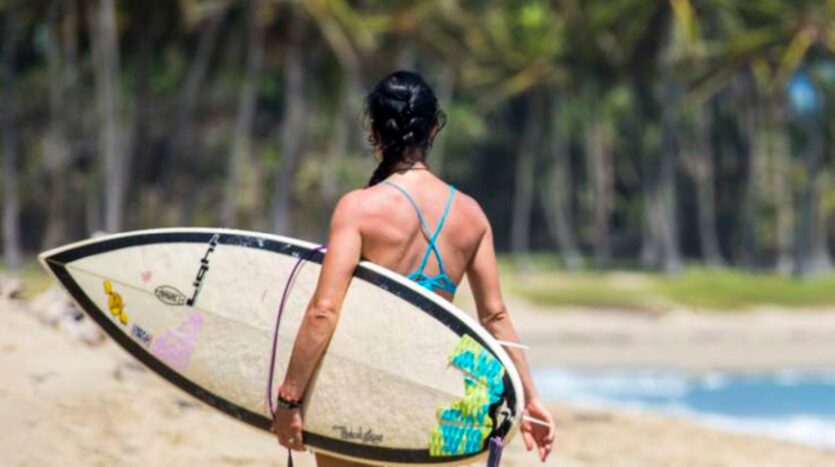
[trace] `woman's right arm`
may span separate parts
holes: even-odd
[[[485,329],[498,340],[518,342],[518,336],[512,323],[501,293],[492,232],[488,220],[482,214],[485,230],[476,252],[467,270],[467,275],[476,304],[479,320]],[[550,414],[541,402],[532,379],[528,363],[523,350],[519,348],[509,347],[505,349],[517,368],[524,389],[526,404],[526,413],[549,423],[547,427],[523,421],[521,427],[527,449],[531,450],[534,443],[538,446],[540,458],[544,462],[551,450],[554,437],[554,423]]]

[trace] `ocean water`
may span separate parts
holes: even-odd
[[[650,370],[621,370],[585,371],[548,368],[533,369],[533,375],[542,397],[549,400],[595,407],[624,408],[678,415],[718,428],[747,433],[759,434],[827,449],[835,449],[835,370],[814,372],[794,370],[754,375],[727,373],[711,373],[698,376]]]

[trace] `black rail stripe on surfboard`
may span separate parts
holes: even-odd
[[[213,235],[219,235],[218,244],[248,247],[298,257],[307,256],[309,261],[321,263],[324,257],[323,252],[312,252],[309,248],[262,237],[255,237],[229,232],[161,232],[130,235],[83,245],[46,257],[44,261],[91,318],[104,329],[106,333],[142,363],[183,390],[232,417],[263,430],[269,430],[271,423],[269,418],[249,410],[210,392],[171,369],[134,341],[111,321],[92,301],[67,271],[65,264],[85,257],[134,246],[162,243],[207,243]],[[306,443],[313,447],[337,453],[383,462],[441,463],[459,461],[482,454],[485,450],[462,456],[431,456],[427,450],[388,448],[348,442],[314,433],[305,432]],[[434,318],[459,335],[467,334],[495,355],[485,341],[462,321],[440,305],[392,279],[361,265],[355,270],[355,276],[373,284],[411,303]],[[506,373],[504,377],[505,397],[511,416],[515,416],[516,398],[515,389],[509,377]],[[497,426],[491,435],[504,436],[511,426]]]

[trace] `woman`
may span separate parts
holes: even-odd
[[[296,406],[303,396],[308,383],[335,330],[343,299],[360,257],[406,276],[450,301],[466,273],[474,296],[480,322],[497,339],[511,341],[518,339],[501,296],[491,229],[488,220],[476,201],[445,183],[430,172],[426,158],[434,137],[440,129],[442,116],[432,89],[415,73],[398,71],[381,80],[366,99],[366,110],[370,125],[369,139],[380,162],[366,188],[350,192],[340,200],[332,216],[327,250],[317,286],[298,334],[285,378],[279,389],[279,407],[275,415],[273,428],[280,443],[290,449],[303,450],[301,410]],[[522,422],[521,431],[528,451],[536,445],[543,463],[550,452],[554,436],[553,419],[538,398],[524,354],[518,349],[507,350],[516,365],[524,387],[527,414],[548,422],[548,427]],[[317,463],[320,467],[360,465],[317,454]]]

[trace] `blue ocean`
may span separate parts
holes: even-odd
[[[606,408],[627,408],[683,416],[714,427],[747,433],[759,434],[827,449],[835,449],[835,371],[811,371],[789,370],[766,374],[712,373],[696,376],[679,373],[648,370],[620,370],[586,371],[546,368],[534,369],[534,378],[544,399],[575,404]]]

